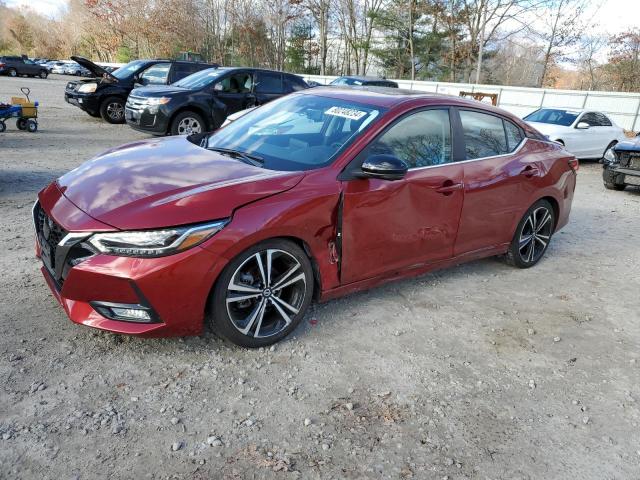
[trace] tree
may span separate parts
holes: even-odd
[[[640,90],[640,30],[634,29],[615,36],[611,38],[611,52],[608,59],[609,63],[607,69],[611,77],[614,88],[621,91],[636,91]]]
[[[542,63],[542,70],[537,86],[542,87],[548,83],[550,67],[560,60],[565,58],[567,48],[574,45],[581,37],[586,27],[583,17],[586,7],[586,0],[547,0],[537,20],[544,26],[536,34],[546,47]]]

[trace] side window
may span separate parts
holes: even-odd
[[[258,93],[265,93],[276,94],[283,93],[282,82],[282,75],[278,73],[266,72],[262,72],[258,71],[255,92]]]
[[[139,77],[141,85],[163,85],[167,83],[168,76],[171,65],[170,63],[159,63],[151,66],[146,69]]]
[[[284,78],[285,88],[285,92],[291,92],[303,90],[307,88],[307,86],[302,79],[299,78],[292,75],[285,75]]]
[[[367,156],[381,154],[391,154],[406,162],[410,169],[450,163],[452,159],[451,144],[451,130],[448,110],[424,110],[412,114],[400,120],[373,142],[367,149]]]
[[[460,110],[460,115],[465,143],[466,159],[474,159],[494,156],[508,153],[506,137],[502,119],[496,116],[467,110]]]
[[[579,122],[584,122],[588,124],[593,127],[596,126],[600,126],[600,123],[595,113],[591,112],[587,112],[589,113],[585,113],[580,119]]]
[[[508,150],[509,152],[513,152],[524,138],[524,136],[521,129],[511,122],[507,120],[503,120],[505,130],[507,138]]]
[[[172,82],[176,82],[200,70],[199,64],[191,63],[176,63],[173,68],[172,75]]]
[[[601,127],[602,126],[612,126],[612,124],[610,120],[607,116],[603,114],[598,112],[599,113],[595,113],[596,116]]]
[[[214,86],[215,90],[225,93],[247,93],[251,91],[252,85],[252,75],[248,73],[235,73],[237,74],[230,75],[224,78]]]

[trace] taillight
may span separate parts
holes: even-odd
[[[568,163],[570,167],[576,174],[579,169],[579,163],[578,159],[574,158],[570,160],[569,159]]]
[[[1,62],[0,63],[0,68],[6,67],[4,66],[7,65]]]

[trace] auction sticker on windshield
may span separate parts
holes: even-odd
[[[352,120],[359,120],[365,116],[367,112],[354,109],[347,108],[334,106],[324,112],[326,116],[327,115],[331,115],[346,118]]]

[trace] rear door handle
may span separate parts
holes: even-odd
[[[454,183],[450,180],[446,180],[442,186],[436,189],[436,192],[442,194],[446,196],[450,195],[456,191],[463,189],[463,183]]]
[[[523,175],[528,178],[530,178],[539,174],[539,169],[536,167],[529,165],[528,165],[521,171],[521,175]]]

